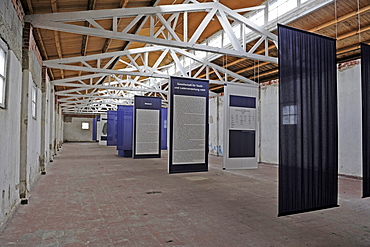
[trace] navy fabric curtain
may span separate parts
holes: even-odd
[[[279,216],[315,210],[337,206],[338,182],[338,150],[337,103],[336,58],[336,40],[334,39],[284,26],[279,25],[279,78],[280,82],[279,123]]]
[[[362,102],[363,106],[362,111],[362,117],[363,153],[363,197],[370,197],[370,112],[369,114],[370,106],[370,99],[369,101],[370,93],[370,46],[366,44],[361,44],[361,64],[362,98]]]
[[[168,109],[166,108],[162,108],[161,111],[161,145],[161,149],[163,150],[167,150],[167,128],[168,122],[167,124]]]
[[[133,125],[133,106],[121,105],[118,106],[117,117],[117,145],[118,155],[122,157],[132,157]]]
[[[95,118],[93,119],[92,130],[92,139],[93,141],[97,141],[97,118]]]
[[[117,111],[108,111],[107,114],[107,146],[116,146],[117,144]]]

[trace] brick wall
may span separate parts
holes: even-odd
[[[42,58],[39,50],[33,35],[33,28],[31,24],[27,22],[25,24],[24,22],[23,35],[23,49],[29,50],[34,52],[40,65],[41,67],[42,65]]]
[[[18,17],[22,23],[24,22],[24,18],[25,14],[20,0],[12,0],[13,5],[17,13]]]

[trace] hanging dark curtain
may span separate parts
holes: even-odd
[[[118,155],[122,157],[132,157],[132,153],[133,131],[133,106],[123,105],[118,105],[117,114],[117,145]]]
[[[362,142],[363,148],[363,197],[370,197],[370,116],[369,112],[370,108],[370,99],[369,101],[370,93],[370,46],[366,44],[361,44],[361,72],[362,94],[362,126],[363,144]]]
[[[161,150],[167,150],[167,129],[168,121],[167,123],[168,112],[168,108],[162,108],[161,111]]]
[[[92,124],[92,139],[93,141],[97,141],[97,118],[94,118]]]
[[[117,146],[117,111],[108,111],[107,114],[107,146]]]
[[[279,124],[279,216],[315,210],[337,206],[338,183],[337,110],[336,65],[336,40],[334,39],[284,26],[279,25],[279,76],[280,92],[279,113],[280,117]]]

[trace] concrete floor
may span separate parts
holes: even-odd
[[[118,157],[115,147],[100,146],[95,143],[65,143],[55,159],[47,168],[47,175],[42,176],[34,188],[28,205],[21,205],[11,221],[0,236],[0,246],[238,246],[370,246],[370,199],[361,199],[361,180],[339,178],[340,192],[339,207],[315,212],[277,218],[277,166],[261,164],[259,170],[222,171],[222,158],[210,156],[210,172],[168,175],[167,170],[167,155],[164,151],[161,159],[148,159],[136,160]]]

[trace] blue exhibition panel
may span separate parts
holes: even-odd
[[[117,111],[108,111],[107,114],[107,146],[116,146],[117,144]]]
[[[161,111],[161,145],[161,150],[167,150],[167,128],[168,124],[167,120],[168,108],[162,108]]]
[[[192,79],[180,77],[171,77],[170,84],[170,92],[169,99],[170,103],[169,124],[169,148],[168,152],[169,164],[169,173],[197,172],[208,171],[208,143],[209,129],[208,125],[209,107],[209,81],[206,80]]]
[[[134,100],[134,117],[133,146],[133,158],[161,158],[161,109],[162,99],[158,97],[139,96],[135,95]]]
[[[120,105],[118,106],[117,117],[117,145],[118,155],[122,157],[132,157],[132,149],[133,127],[133,106]]]

